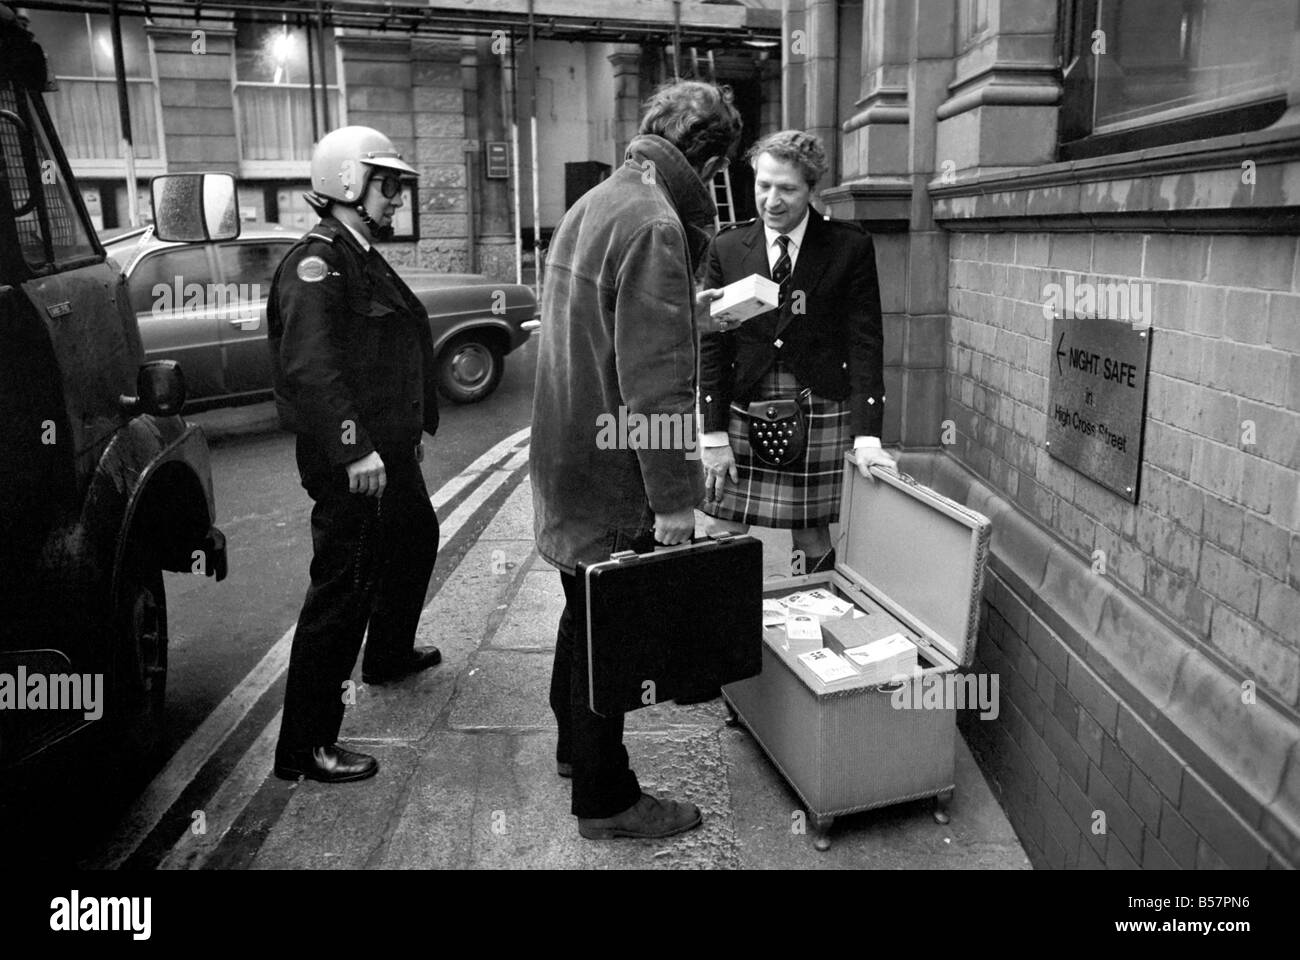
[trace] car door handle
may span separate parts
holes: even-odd
[[[244,330],[256,330],[260,324],[260,318],[255,316],[254,317],[240,318],[232,319],[228,321],[231,326]]]

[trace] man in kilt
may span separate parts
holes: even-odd
[[[706,489],[703,510],[710,518],[710,532],[745,532],[751,524],[790,529],[796,560],[793,571],[814,572],[834,569],[835,557],[828,526],[838,520],[844,452],[852,448],[860,473],[870,479],[869,466],[896,467],[879,443],[884,404],[882,319],[873,242],[857,224],[825,220],[810,207],[811,192],[829,167],[818,137],[789,129],[761,138],[747,154],[754,170],[757,219],[719,233],[707,254],[706,288],[718,288],[756,273],[779,283],[781,306],[728,329],[704,335],[701,345],[700,405],[704,422],[701,443]],[[784,467],[767,467],[751,451],[746,408],[751,401],[798,398],[808,390],[801,400],[808,427],[805,453]]]

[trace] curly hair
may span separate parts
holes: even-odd
[[[755,143],[748,151],[745,158],[751,165],[755,164],[761,154],[766,153],[779,161],[791,164],[797,167],[811,189],[828,172],[829,167],[822,141],[816,135],[797,130],[784,130],[767,135]]]
[[[734,106],[731,88],[698,81],[680,81],[661,85],[646,102],[639,132],[662,137],[674,145],[693,167],[699,167],[711,157],[721,156],[731,157],[741,139],[742,119]]]

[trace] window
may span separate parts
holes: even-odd
[[[325,82],[329,115],[317,119],[320,132],[339,127],[339,93],[335,47],[332,35],[326,31],[324,64],[320,62],[317,30],[293,26],[286,22],[241,22],[236,25],[236,99],[243,159],[247,161],[309,161],[312,148],[313,74],[316,87]],[[319,105],[319,92],[314,99]]]
[[[45,48],[58,89],[47,98],[56,128],[60,131],[66,153],[71,160],[119,160],[122,156],[120,145],[122,137],[115,72],[110,17],[102,15],[31,10],[27,12],[32,31]],[[137,159],[161,159],[154,84],[143,20],[123,17],[120,21],[134,153]]]
[[[98,255],[68,186],[72,176],[54,159],[46,133],[45,118],[22,88],[7,82],[0,85],[0,110],[10,115],[0,115],[0,152],[3,156],[3,178],[7,196],[24,261],[37,273],[46,273]]]
[[[281,242],[259,243],[241,243],[225,244],[218,247],[218,258],[225,283],[259,285],[262,297],[267,295],[276,270],[285,255],[292,246],[293,242]]]
[[[1252,0],[1247,4],[1219,0],[1066,0],[1061,10],[1064,93],[1061,121],[1062,160],[1202,138],[1269,126],[1284,110],[1295,34],[1300,17],[1300,0]]]
[[[136,315],[152,313],[155,303],[171,303],[176,312],[208,307],[208,294],[212,280],[206,248],[201,246],[172,249],[145,257],[136,267],[129,280],[130,298]],[[188,303],[187,298],[194,292],[194,283],[202,288],[203,303]],[[165,287],[168,292],[155,294],[157,286]]]

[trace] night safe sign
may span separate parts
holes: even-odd
[[[1057,317],[1053,322],[1048,393],[1047,441],[1049,454],[1131,501],[1137,501],[1150,352],[1151,328],[1105,319]]]

